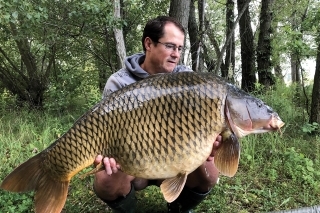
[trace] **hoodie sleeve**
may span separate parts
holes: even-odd
[[[122,88],[123,86],[114,75],[111,75],[107,81],[105,86],[104,89],[102,97],[106,97],[107,96],[113,92]]]
[[[105,86],[104,89],[103,94],[102,98],[103,97],[107,96],[113,92],[118,90],[122,88],[139,80],[139,79],[130,72],[125,67],[117,72],[111,75],[107,81]]]

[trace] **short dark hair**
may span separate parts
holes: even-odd
[[[159,16],[155,18],[148,21],[145,27],[144,27],[142,39],[142,44],[144,52],[146,51],[146,49],[144,45],[144,41],[146,37],[149,37],[152,41],[157,42],[164,34],[164,26],[168,23],[172,23],[177,27],[185,34],[185,30],[184,28],[175,18],[167,16]]]

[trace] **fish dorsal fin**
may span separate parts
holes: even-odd
[[[220,172],[222,174],[230,177],[234,176],[237,171],[239,162],[240,154],[240,145],[237,137],[229,130],[227,130],[221,133],[222,137],[222,141],[220,146],[216,151],[214,157],[214,163],[217,168]]]
[[[185,171],[184,173],[180,173],[176,176],[175,177],[164,180],[160,186],[161,190],[166,201],[170,203],[174,201],[180,194],[185,184],[187,178],[187,174]]]

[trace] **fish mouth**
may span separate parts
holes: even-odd
[[[276,115],[272,115],[272,117],[269,124],[265,127],[263,128],[266,129],[268,131],[276,131],[280,132],[281,136],[282,134],[281,129],[285,124],[280,118],[277,114]]]
[[[280,118],[278,115],[273,115],[273,118],[271,120],[270,126],[275,129],[279,129],[285,125],[285,124]]]
[[[254,134],[255,133],[262,133],[272,131],[279,131],[282,135],[281,130],[281,126],[282,128],[285,124],[277,114],[272,114],[272,115],[268,123],[260,128],[254,129],[252,130]]]
[[[235,131],[234,131],[238,136],[243,137],[249,134],[255,133],[256,134],[260,133],[264,133],[272,131],[278,131],[282,135],[281,129],[285,124],[280,118],[277,114],[272,114],[270,119],[266,122],[266,120],[262,120],[259,122],[256,120],[255,122],[259,123],[260,125],[255,126],[251,126],[251,128],[245,129],[247,128],[242,128],[239,126],[233,123],[231,125],[233,130],[237,130]],[[267,123],[265,125],[261,125],[261,123],[265,123],[263,122]]]

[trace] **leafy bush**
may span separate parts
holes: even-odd
[[[89,67],[88,68],[80,69],[76,71],[70,72],[63,72],[62,74],[58,75],[54,82],[50,84],[46,92],[45,97],[46,99],[44,108],[52,112],[61,112],[76,111],[81,113],[87,110],[97,103],[102,98],[101,93],[96,82],[98,82],[97,71]]]
[[[314,122],[312,124],[308,123],[305,123],[302,127],[302,132],[307,133],[312,133],[316,132],[320,130],[319,125],[318,123]]]
[[[312,188],[316,189],[320,184],[320,171],[315,168],[315,165],[313,160],[306,157],[303,153],[299,153],[296,149],[295,147],[290,147],[284,152],[283,157],[283,170],[285,173],[286,177],[287,177],[294,180],[294,181],[299,182],[304,186],[310,186],[307,188]]]

